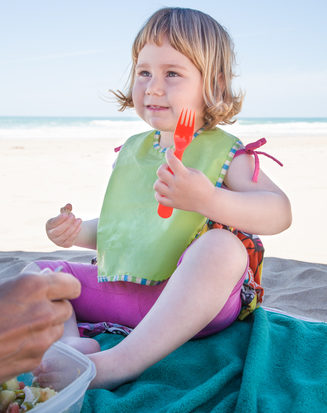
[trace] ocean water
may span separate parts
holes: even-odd
[[[132,135],[151,128],[145,122],[134,117],[110,117],[106,118],[102,117],[0,117],[0,139],[23,138],[29,139],[34,138],[49,138],[104,139],[127,138]],[[221,126],[221,128],[241,138],[254,137],[252,138],[287,136],[291,137],[311,135],[320,136],[327,136],[327,118],[244,118],[240,117],[233,125],[227,125]]]

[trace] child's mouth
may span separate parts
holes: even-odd
[[[166,110],[169,108],[167,107],[155,105],[148,105],[147,104],[146,109],[153,111],[161,111]]]

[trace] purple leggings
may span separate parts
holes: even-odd
[[[150,286],[142,285],[130,282],[116,281],[118,282],[103,282],[99,283],[97,280],[97,266],[89,264],[61,261],[35,261],[41,270],[47,267],[53,270],[60,266],[64,267],[62,272],[70,273],[80,281],[82,286],[81,294],[78,298],[71,301],[76,314],[77,320],[85,322],[96,323],[105,321],[124,325],[132,328],[136,327],[152,307],[164,288],[168,280],[158,285]],[[240,293],[243,282],[247,274],[248,266],[242,277],[234,288],[223,308],[209,324],[193,338],[198,338],[213,334],[224,329],[234,322],[237,318],[241,309],[241,300]],[[178,264],[182,261],[182,256]]]

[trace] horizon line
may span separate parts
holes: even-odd
[[[100,118],[104,119],[111,118],[128,118],[138,120],[143,120],[137,116],[115,115],[57,115],[0,115],[0,118],[12,118],[16,117],[25,118],[31,118],[35,117],[42,118]],[[234,118],[239,119],[291,119],[289,118],[298,119],[327,119],[327,116],[302,116],[298,115],[294,116],[291,115],[287,116],[238,116]]]

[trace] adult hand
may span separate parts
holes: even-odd
[[[74,245],[74,243],[81,229],[82,220],[76,218],[72,211],[72,204],[67,204],[60,209],[60,214],[56,217],[49,219],[46,224],[46,231],[48,238],[58,246],[68,248]]]
[[[155,191],[155,197],[158,202],[163,205],[179,209],[201,213],[203,206],[206,202],[210,202],[210,198],[213,194],[215,187],[204,173],[196,169],[187,167],[174,155],[172,150],[168,150],[166,153],[167,164],[161,165],[157,172],[158,179],[155,183],[153,187]],[[168,167],[170,168],[173,174],[169,171]]]
[[[71,304],[67,301],[78,297],[80,293],[80,282],[69,274],[61,273],[48,273],[46,274],[23,274],[12,280],[3,282],[0,286],[0,363],[1,367],[0,376],[0,383],[24,372],[30,371],[38,366],[45,351],[63,335],[63,324],[72,314]]]

